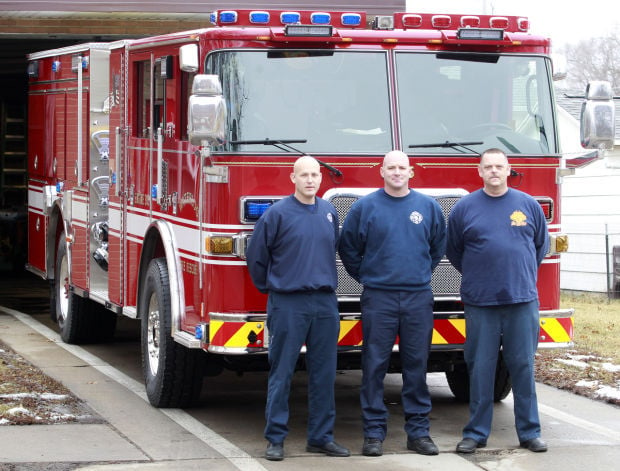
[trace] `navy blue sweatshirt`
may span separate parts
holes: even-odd
[[[314,290],[335,290],[338,282],[335,263],[339,226],[337,211],[332,204],[318,197],[313,205],[303,204],[292,195],[272,205],[260,218],[256,224],[246,252],[248,269],[255,286],[262,292],[290,292]]]
[[[413,190],[405,197],[393,197],[387,194],[383,188],[360,199],[353,204],[344,222],[339,243],[339,254],[348,273],[365,286],[378,289],[415,291],[429,288],[433,270],[440,261],[445,252],[446,225],[440,206],[433,198]]]
[[[456,269],[462,273],[461,295],[463,303],[479,306],[510,304],[533,301],[538,298],[536,283],[538,266],[542,261],[548,249],[549,243],[546,221],[539,203],[532,197],[518,190],[510,189],[504,195],[497,197],[488,196],[483,190],[479,190],[464,197],[455,205],[449,217],[448,230],[447,256]]]

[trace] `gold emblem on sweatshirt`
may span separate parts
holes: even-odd
[[[512,226],[526,226],[527,224],[527,217],[523,212],[519,210],[515,210],[511,215],[510,217]]]

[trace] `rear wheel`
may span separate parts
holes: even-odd
[[[56,257],[54,293],[56,321],[59,327],[61,337],[64,342],[72,344],[77,344],[85,342],[88,337],[88,323],[86,317],[86,299],[76,295],[70,288],[69,265],[64,233],[61,233],[58,244]]]
[[[142,364],[147,396],[151,404],[156,407],[169,407],[180,408],[192,406],[199,398],[204,374],[205,354],[202,350],[187,348],[175,342],[172,336],[170,289],[168,271],[165,259],[153,259],[148,268],[141,292],[140,303]]]
[[[76,295],[70,287],[69,266],[64,233],[60,234],[56,255],[55,277],[50,299],[54,304],[55,308],[51,313],[58,325],[61,338],[65,343],[75,344],[105,341],[109,340],[114,334],[117,316],[103,306],[86,298]]]
[[[469,378],[465,362],[455,366],[454,370],[446,372],[446,377],[451,391],[459,402],[469,402],[470,398],[469,387]],[[498,402],[506,398],[510,392],[512,385],[507,366],[500,351],[496,368],[494,388],[494,401]]]

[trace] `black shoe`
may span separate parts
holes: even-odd
[[[307,444],[306,451],[313,453],[323,453],[328,456],[335,457],[346,457],[350,456],[350,451],[346,448],[340,445],[335,442],[330,442],[323,445],[319,446]]]
[[[546,452],[548,448],[546,443],[542,439],[538,438],[534,438],[523,442],[520,442],[520,446],[529,450],[533,452]]]
[[[283,443],[269,443],[266,450],[264,455],[267,460],[274,461],[280,461],[284,459]]]
[[[457,444],[456,449],[456,453],[462,453],[469,454],[474,453],[477,448],[482,448],[486,447],[486,442],[479,442],[472,438],[465,438]]]
[[[382,456],[383,452],[382,447],[382,441],[377,438],[365,438],[363,443],[362,454],[365,456]]]
[[[407,448],[412,451],[414,451],[419,454],[426,455],[438,455],[439,451],[437,447],[434,443],[430,437],[422,437],[415,439],[407,439]]]

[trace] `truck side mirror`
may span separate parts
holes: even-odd
[[[581,144],[584,148],[599,149],[609,149],[613,148],[615,136],[615,106],[613,100],[613,93],[610,83],[605,81],[594,81],[587,84],[585,98],[587,100],[582,103],[581,112],[581,121],[580,132]]]
[[[225,101],[222,95],[222,88],[218,75],[196,75],[193,82],[192,90],[192,94],[189,98],[188,114],[188,134],[191,145],[215,145],[223,143],[225,139],[226,114],[226,106]]]
[[[185,72],[193,73],[198,71],[199,67],[199,63],[198,46],[195,44],[188,44],[180,47],[179,52],[179,59],[180,69]]]

